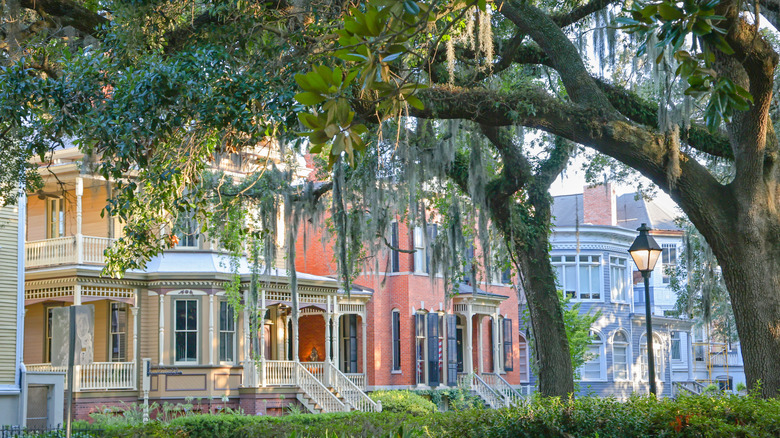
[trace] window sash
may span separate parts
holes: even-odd
[[[198,358],[198,300],[175,300],[174,331],[175,362],[197,362]]]
[[[593,343],[588,346],[588,354],[592,357],[587,361],[585,362],[581,368],[581,380],[600,380],[603,378],[601,373],[602,369],[602,360],[603,362],[602,348],[603,344],[600,342],[597,343]]]
[[[226,301],[220,301],[219,322],[219,361],[224,362],[235,363],[235,344],[236,340],[235,327],[235,315],[233,307]]]
[[[56,238],[65,236],[65,207],[63,198],[47,198],[47,238]]]
[[[582,255],[578,257],[572,256],[555,256],[551,258],[552,264],[556,274],[556,284],[565,296],[576,300],[591,301],[602,301],[601,263],[600,265],[601,256],[597,255]]]
[[[621,343],[613,345],[613,370],[614,380],[629,380],[628,367],[628,344]]]
[[[393,362],[392,371],[401,371],[401,362],[400,339],[400,313],[397,309],[392,312],[392,336],[393,358]]]
[[[110,361],[115,362],[122,362],[126,360],[126,345],[128,320],[127,309],[127,305],[123,303],[112,302],[110,305],[109,332],[110,350]]]
[[[398,222],[393,222],[391,225],[391,245],[395,248],[399,248],[399,233]],[[399,251],[395,250],[391,250],[391,272],[400,272],[400,258]]]

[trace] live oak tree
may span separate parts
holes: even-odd
[[[607,39],[614,38],[614,26],[605,28],[604,11],[618,12],[623,2],[598,0],[585,3],[529,2],[370,2],[350,11],[345,3],[248,3],[122,2],[81,4],[66,0],[6,1],[3,6],[24,15],[25,20],[3,22],[2,132],[23,139],[32,152],[41,153],[66,136],[79,137],[84,150],[113,159],[99,170],[114,179],[140,165],[141,181],[167,182],[124,187],[111,207],[128,221],[129,247],[147,258],[168,242],[150,226],[167,221],[165,212],[187,210],[200,202],[182,189],[200,174],[201,166],[213,152],[238,149],[268,134],[283,136],[296,128],[290,116],[301,110],[289,99],[300,90],[299,103],[319,110],[301,118],[312,143],[335,164],[365,150],[366,127],[378,121],[406,115],[435,120],[468,120],[499,139],[506,127],[526,126],[587,146],[635,168],[672,196],[710,245],[719,262],[732,300],[750,388],[760,380],[763,395],[776,396],[780,387],[780,238],[778,144],[771,118],[777,54],[758,25],[756,11],[772,24],[780,20],[780,4],[773,0],[750,4],[731,0],[633,3],[620,24],[639,45],[640,55],[652,53],[649,63],[675,64],[694,108],[679,112],[682,95],[663,94],[660,107],[626,90],[627,82],[611,82],[591,71],[586,47],[576,44],[582,29],[598,24]],[[699,160],[713,156],[734,162],[735,177],[727,183],[718,182]],[[70,27],[76,30],[65,42],[90,36],[101,42],[77,53],[59,38]],[[317,63],[310,76],[297,90],[290,76]],[[508,164],[517,145],[492,142]],[[495,209],[515,209],[512,196]],[[543,219],[544,210],[530,209],[531,219]],[[566,383],[547,392],[563,394]],[[504,182],[519,184],[513,175]],[[139,218],[130,211],[146,211]],[[530,69],[535,75],[517,74]]]

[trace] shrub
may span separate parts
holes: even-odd
[[[436,404],[413,392],[404,390],[394,390],[392,391],[375,391],[368,395],[375,401],[381,401],[383,411],[399,413],[407,413],[413,415],[423,415],[430,414],[436,411]]]

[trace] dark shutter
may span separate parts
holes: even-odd
[[[472,266],[474,255],[474,248],[472,244],[466,251],[465,257],[466,261],[463,280],[466,283],[472,283]]]
[[[428,238],[430,246],[426,248],[426,261],[425,272],[431,274],[430,270],[432,251],[433,243],[436,238],[438,233],[438,229],[437,224],[429,224],[427,227]]]
[[[457,315],[446,315],[447,345],[447,354],[448,358],[447,365],[448,372],[447,373],[447,386],[457,386],[458,360],[457,329]]]
[[[397,371],[401,369],[400,337],[400,311],[392,311],[392,332],[393,340],[392,338],[393,346],[393,370]]]
[[[514,337],[512,319],[503,319],[503,341],[504,361],[504,371],[513,371],[513,341]]]
[[[393,222],[391,225],[391,246],[394,248],[399,248],[399,231],[397,222]],[[400,267],[399,252],[396,250],[391,250],[391,272],[400,272]]]
[[[439,340],[439,328],[438,313],[432,312],[427,314],[428,365],[428,385],[432,387],[439,386],[440,382],[439,371],[440,347]]]

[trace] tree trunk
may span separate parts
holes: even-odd
[[[723,271],[724,278],[731,300],[744,361],[748,388],[755,389],[760,381],[760,392],[763,397],[780,397],[780,227],[776,213],[771,213],[772,208],[766,205],[756,207],[747,200],[748,195],[735,197],[737,213],[730,223],[709,232],[701,232],[710,243]]]
[[[490,202],[489,206],[493,220],[506,239],[510,252],[519,271],[522,285],[528,304],[534,340],[534,349],[537,356],[539,387],[539,392],[545,396],[558,396],[565,397],[574,392],[573,372],[570,351],[561,307],[549,254],[550,201],[545,192],[542,201],[534,202],[534,218],[525,218],[530,224],[520,220],[519,208],[513,198],[506,199],[504,203]]]

